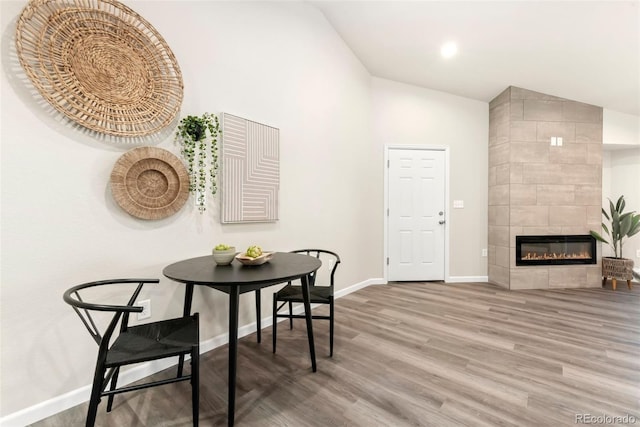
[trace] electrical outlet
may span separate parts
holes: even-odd
[[[483,250],[482,248],[482,257],[487,257],[488,255],[488,251],[485,247]]]
[[[151,317],[151,302],[148,298],[147,300],[142,300],[137,303],[137,305],[143,307],[143,311],[137,314],[137,320],[143,320]]]
[[[636,252],[636,257],[639,258],[640,258],[640,250],[639,248]]]

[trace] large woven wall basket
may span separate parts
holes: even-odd
[[[71,120],[95,132],[118,137],[141,137],[159,132],[171,124],[179,112],[183,97],[183,80],[176,58],[165,41],[152,25],[128,7],[114,0],[31,0],[22,12],[17,22],[16,47],[20,63],[37,90],[54,108]]]
[[[116,162],[111,174],[111,192],[117,204],[132,216],[142,219],[155,220],[166,218],[176,213],[183,207],[189,196],[189,177],[187,169],[179,158],[167,150],[154,147],[137,147],[123,154]]]

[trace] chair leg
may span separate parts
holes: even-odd
[[[276,294],[273,294],[273,305],[272,318],[273,316],[272,325],[273,330],[272,337],[272,343],[273,353],[277,352],[276,351],[276,346],[277,324],[277,303]]]
[[[102,363],[98,362],[95,370],[91,394],[89,404],[86,423],[86,427],[94,427],[97,414],[97,409],[100,402],[101,394],[102,390],[102,386],[104,379],[105,369]]]
[[[334,356],[333,355],[334,333],[334,299],[332,296],[330,299],[330,357]]]
[[[175,377],[179,377],[183,376],[183,375],[184,355],[180,355],[178,361],[177,376]]]
[[[120,367],[116,367],[115,369],[114,367],[114,372],[112,377],[111,380],[110,390],[112,391],[116,389],[119,372]],[[108,396],[107,411],[109,413],[112,409],[113,401],[115,396],[113,394]]]
[[[185,288],[185,294],[183,312],[184,317],[190,316],[192,306],[193,294],[195,285],[192,283],[188,283]],[[177,377],[183,377],[184,354],[181,354],[179,357],[177,372]]]
[[[289,306],[289,312],[290,316],[289,318],[290,328],[292,331],[293,327],[293,304],[290,300],[288,304]]]
[[[192,397],[192,406],[193,426],[198,427],[199,423],[199,350],[198,346],[194,346],[191,353],[191,375]]]
[[[259,344],[261,341],[261,294],[260,289],[256,289],[255,292],[256,315],[257,341]]]

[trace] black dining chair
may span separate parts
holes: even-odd
[[[111,412],[114,396],[117,394],[182,381],[191,381],[193,426],[198,426],[199,412],[199,314],[137,325],[129,326],[130,314],[143,312],[143,307],[134,305],[144,284],[159,283],[159,279],[118,279],[90,282],[75,286],[65,291],[63,297],[64,301],[72,306],[93,338],[99,346],[86,423],[87,427],[94,426],[96,418],[98,406],[102,397],[108,396],[107,412]],[[179,368],[177,375],[172,378],[117,388],[118,375],[122,366],[189,354],[191,358],[191,372],[185,375]],[[93,292],[88,288],[106,288],[119,294],[128,289],[127,296],[135,284],[137,285],[125,305],[108,305],[85,301]],[[92,317],[90,312],[109,312],[113,313],[110,321],[102,333]]]
[[[330,336],[330,356],[333,356],[334,326],[334,280],[336,270],[341,261],[339,256],[334,252],[328,250],[318,249],[303,249],[291,251],[293,253],[304,254],[318,258],[322,261],[322,265],[319,270],[309,275],[310,304],[329,304],[329,315],[312,315],[312,319],[318,319],[329,320]],[[293,311],[293,304],[304,302],[303,298],[301,285],[295,285],[290,281],[286,286],[273,294],[273,352],[276,353],[277,325],[278,318],[288,318],[290,329],[293,329],[293,318],[305,318],[304,314],[296,315]],[[288,306],[288,312],[279,312],[285,305]]]

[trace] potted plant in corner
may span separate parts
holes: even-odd
[[[186,163],[190,178],[189,191],[195,195],[198,208],[201,213],[206,210],[206,189],[207,175],[209,179],[209,187],[211,195],[215,195],[217,191],[218,154],[217,147],[218,137],[222,133],[217,115],[204,112],[201,116],[189,115],[181,119],[176,132],[175,139],[181,146],[181,153]]]
[[[622,251],[624,239],[632,236],[640,232],[640,214],[636,214],[635,211],[624,212],[625,204],[624,196],[622,194],[615,204],[609,198],[609,213],[602,207],[602,214],[610,222],[609,226],[603,222],[602,228],[610,240],[606,239],[596,231],[591,230],[590,233],[596,240],[610,245],[614,253],[614,257],[602,257],[602,265],[603,287],[607,278],[612,278],[612,286],[615,291],[617,279],[626,280],[630,289],[633,276],[633,260],[622,257]]]

